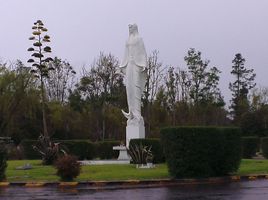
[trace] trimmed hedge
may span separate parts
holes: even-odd
[[[152,146],[152,150],[153,158],[153,163],[161,163],[165,162],[165,156],[164,158],[163,148],[161,144],[160,139],[149,138],[147,139],[131,139],[129,145],[133,145],[135,144],[139,145],[142,144],[144,146]]]
[[[68,153],[77,156],[78,159],[81,160],[88,160],[92,159],[96,157],[96,148],[95,144],[88,140],[61,140],[59,141],[64,148],[66,148],[67,152]]]
[[[6,178],[5,171],[6,173],[7,163],[7,150],[4,144],[0,143],[0,181],[2,181]]]
[[[98,148],[97,154],[100,159],[113,159],[118,158],[119,154],[119,151],[117,151],[113,150],[113,146],[118,146],[120,145],[120,141],[103,141],[105,142],[100,142],[96,143],[97,145],[97,150]]]
[[[242,137],[242,158],[249,158],[247,159],[254,157],[252,156],[256,155],[256,153],[258,150],[260,141],[258,137],[256,136],[251,136],[247,137]]]
[[[173,127],[171,128],[165,128],[161,130],[161,138],[170,175],[177,178],[202,177],[209,177],[226,175],[229,173],[235,172],[239,167],[241,159],[241,129],[235,128],[200,127]]]
[[[37,159],[41,159],[41,157],[39,153],[33,149],[33,144],[34,146],[37,142],[37,140],[23,140],[21,143],[21,145],[23,149],[23,153],[25,158],[31,160]]]
[[[263,156],[267,159],[268,159],[268,137],[263,137],[261,140],[261,147]]]

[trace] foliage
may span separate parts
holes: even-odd
[[[22,127],[27,124],[27,116],[29,119],[32,108],[35,104],[30,97],[34,96],[34,91],[32,90],[34,86],[33,79],[29,75],[28,70],[22,62],[18,60],[15,63],[8,66],[5,64],[0,64],[0,136],[12,136],[13,140],[17,145],[21,140],[25,131],[26,127]]]
[[[239,52],[238,52],[232,62],[233,64],[231,74],[235,76],[235,81],[231,83],[229,83],[229,89],[231,90],[232,94],[231,106],[229,107],[232,109],[231,114],[233,115],[235,123],[239,123],[241,119],[241,116],[249,110],[248,99],[248,91],[255,87],[256,83],[254,83],[254,81],[256,74],[255,74],[253,69],[248,69],[244,66],[246,61]]]
[[[268,129],[267,125],[268,113],[268,103],[267,99],[268,95],[268,88],[254,88],[254,89],[251,94],[249,99],[250,105],[250,110],[242,115],[240,124],[242,131],[243,129],[243,134],[248,135],[255,135],[259,137],[268,136]]]
[[[81,170],[81,166],[77,159],[77,157],[70,155],[66,154],[65,156],[59,157],[55,164],[55,166],[57,170],[57,175],[61,177],[61,180],[66,181],[71,181],[79,175]]]
[[[196,51],[193,47],[188,52],[187,56],[184,57],[185,62],[186,60],[189,76],[188,74],[189,80],[189,93],[190,97],[193,101],[195,104],[204,103],[214,103],[218,104],[222,106],[224,105],[222,96],[218,87],[219,81],[219,73],[221,73],[222,72],[215,67],[208,69],[207,68],[208,66],[210,61],[208,60],[202,60],[201,53],[200,51]]]
[[[130,145],[132,146],[137,145],[138,147],[141,143],[143,146],[147,146],[150,147],[151,145],[151,149],[153,157],[153,163],[161,163],[165,162],[165,160],[162,146],[160,142],[160,139],[152,138],[149,138],[145,139],[131,139],[130,141]]]
[[[258,137],[254,136],[250,136],[248,137],[242,137],[242,158],[252,158],[255,154],[256,156],[256,152],[260,149],[258,149],[260,146],[260,139]]]
[[[7,150],[4,144],[0,141],[0,181],[3,181],[6,177],[5,173],[7,166]]]
[[[98,151],[97,152],[98,157],[101,159],[113,159],[118,158],[119,152],[120,151],[115,151],[114,152],[113,147],[116,146],[120,145],[120,141],[102,141],[104,142],[100,142],[96,143]]]
[[[101,53],[98,59],[94,62],[89,71],[84,69],[82,77],[79,82],[76,86],[76,91],[72,92],[77,95],[71,100],[75,100],[78,104],[83,102],[84,106],[84,112],[91,114],[92,118],[92,126],[93,132],[98,134],[95,139],[98,140],[103,140],[108,139],[107,135],[110,133],[107,129],[108,125],[107,118],[109,113],[108,110],[112,107],[116,107],[120,111],[119,107],[124,108],[123,104],[127,105],[125,101],[126,99],[125,88],[123,84],[123,78],[121,74],[117,73],[117,69],[119,65],[119,60],[110,54],[106,55],[103,53]],[[80,100],[76,99],[80,97]]]
[[[175,127],[171,128],[165,128],[161,130],[161,138],[170,175],[177,178],[190,177],[199,177],[220,176],[237,171],[241,158],[241,145],[240,130],[237,128],[227,128],[205,127]]]
[[[33,150],[33,146],[37,143],[37,140],[23,140],[20,144],[21,148],[22,147],[24,158],[27,159],[33,160],[36,159],[40,159],[40,154],[36,151]]]
[[[87,140],[60,140],[59,142],[64,146],[67,153],[70,154],[75,155],[79,160],[83,160],[87,159],[89,160],[97,157],[96,154],[96,145],[91,142]]]
[[[145,146],[140,143],[139,145],[134,143],[131,145],[129,145],[129,149],[127,151],[129,155],[131,158],[133,164],[144,164],[151,163],[153,159],[153,155],[151,151],[151,146]]]
[[[60,143],[53,142],[50,138],[42,135],[40,135],[35,145],[33,145],[33,149],[39,153],[40,155],[41,153],[42,160],[42,164],[46,165],[50,165],[54,163],[58,157],[60,152],[64,152],[60,145]]]
[[[262,138],[261,139],[261,147],[262,153],[265,158],[268,158],[268,137],[264,137]]]

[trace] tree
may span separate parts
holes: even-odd
[[[28,52],[33,52],[31,56],[32,58],[27,61],[27,62],[32,64],[32,68],[31,73],[35,75],[34,76],[40,80],[41,98],[42,103],[43,123],[43,133],[45,137],[48,137],[47,123],[46,118],[46,93],[44,83],[46,78],[48,78],[49,72],[50,71],[55,69],[47,64],[52,61],[54,60],[50,57],[46,57],[45,54],[47,53],[51,53],[51,47],[47,46],[44,47],[42,46],[50,42],[50,36],[46,34],[47,30],[44,26],[43,22],[41,20],[37,20],[32,28],[33,29],[32,36],[28,39],[32,41],[33,41],[33,47],[28,48]]]
[[[220,91],[218,87],[219,76],[220,70],[219,70],[215,67],[213,67],[209,69],[207,69],[210,61],[208,60],[202,60],[200,51],[196,51],[193,47],[188,52],[188,54],[184,59],[186,62],[188,69],[190,84],[189,96],[193,100],[194,104],[199,105],[197,104],[203,103],[203,104],[219,102],[223,102],[223,99],[221,95]]]
[[[166,82],[165,81],[166,89],[166,93],[168,105],[168,109],[171,114],[172,118],[172,125],[175,125],[175,112],[176,114],[175,108],[178,95],[178,76],[174,70],[174,67],[169,67],[167,75],[165,78]]]
[[[74,82],[74,78],[76,73],[70,63],[66,61],[62,61],[62,60],[56,57],[55,57],[52,62],[49,63],[50,67],[54,68],[54,70],[53,71],[49,71],[49,75],[45,82],[47,94],[50,101],[54,101],[58,102],[62,104],[67,100],[68,90],[69,92],[72,88]]]
[[[255,87],[256,83],[254,81],[256,74],[255,74],[253,69],[247,69],[245,66],[245,60],[240,53],[237,53],[232,61],[233,64],[231,73],[235,78],[234,82],[230,82],[229,85],[229,89],[231,90],[232,94],[231,107],[230,105],[232,115],[235,123],[239,124],[240,121],[243,114],[247,112],[249,109],[248,95],[249,91],[250,90]]]
[[[98,136],[97,140],[101,138],[103,141],[106,137],[106,128],[107,130],[106,120],[108,115],[107,111],[110,107],[112,105],[122,109],[126,106],[126,99],[125,88],[123,84],[123,79],[122,75],[117,73],[119,62],[114,56],[110,54],[106,55],[104,53],[100,53],[100,55],[94,63],[89,71],[84,70],[83,75],[77,87],[81,97],[86,101],[88,110],[93,114],[95,122],[94,124],[95,128],[94,131]]]
[[[0,65],[0,132],[3,137],[3,135],[8,136],[6,135],[12,136],[13,132],[20,131],[20,123],[22,120],[24,114],[27,113],[27,109],[30,101],[28,94],[29,89],[33,84],[33,80],[29,74],[29,69],[23,65],[21,61],[18,60],[14,65],[8,67],[4,64]]]
[[[161,82],[163,78],[163,73],[164,69],[162,68],[162,64],[163,63],[159,62],[158,56],[159,52],[155,49],[150,56],[149,55],[148,60],[147,77],[146,81],[144,94],[142,100],[143,104],[143,108],[145,120],[145,127],[146,131],[144,131],[148,134],[150,134],[151,130],[151,108],[152,104],[155,99],[161,85]]]

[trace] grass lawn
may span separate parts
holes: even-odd
[[[268,174],[268,160],[259,160],[247,159],[243,159],[241,163],[240,167],[238,171],[238,175],[258,174]]]
[[[114,180],[128,180],[132,179],[139,180],[148,179],[152,179],[169,178],[168,172],[166,164],[156,165],[156,168],[152,169],[136,169],[135,165],[100,165],[82,166],[82,171],[80,175],[76,180],[79,181],[84,181],[107,180],[109,181]],[[11,182],[22,181],[57,181],[60,179],[56,175],[56,170],[51,166],[42,166],[40,160],[19,160],[15,161],[8,161],[8,167],[6,172],[7,180]],[[243,159],[239,170],[237,173],[238,175],[255,174],[268,174],[268,160],[257,160]],[[24,164],[29,163],[34,167],[30,170],[15,170],[16,167],[24,165]]]
[[[105,180],[128,180],[133,179],[137,180],[148,179],[152,179],[169,178],[168,172],[166,164],[161,164],[152,169],[136,169],[135,165],[100,165],[82,166],[82,171],[80,175],[76,180],[79,181]],[[15,161],[8,161],[8,167],[6,172],[7,180],[11,182],[20,181],[58,181],[59,177],[56,174],[56,170],[51,166],[45,166],[41,165],[41,160],[17,160]],[[16,167],[21,166],[29,162],[34,168],[30,170],[15,170]]]

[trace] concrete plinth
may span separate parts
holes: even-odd
[[[126,128],[126,144],[127,148],[129,147],[129,143],[131,139],[136,139],[145,138],[145,130],[144,123],[141,123],[137,124],[128,124]]]
[[[126,146],[115,146],[114,145],[113,150],[118,150],[119,151],[119,155],[118,160],[130,160],[130,157],[128,155]]]

